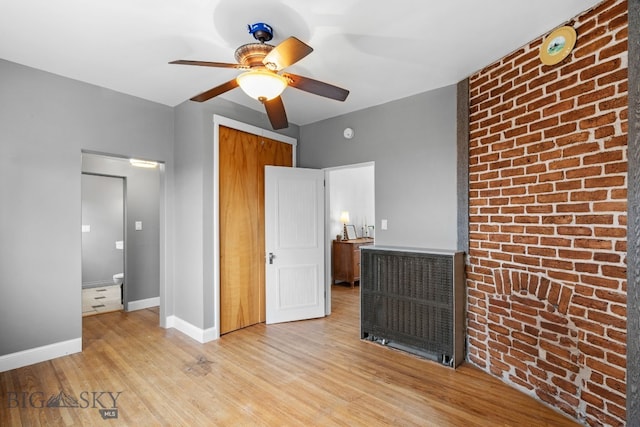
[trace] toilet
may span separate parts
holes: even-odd
[[[113,283],[116,285],[122,285],[123,283],[124,277],[124,273],[118,273],[114,275],[113,276]]]

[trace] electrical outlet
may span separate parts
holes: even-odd
[[[388,228],[388,224],[387,219],[382,219],[381,222],[381,230],[387,230]]]

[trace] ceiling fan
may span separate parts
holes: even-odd
[[[193,97],[192,101],[203,102],[239,86],[250,96],[258,100],[265,106],[266,112],[273,128],[280,129],[288,127],[286,112],[280,94],[289,86],[317,95],[340,101],[344,101],[348,97],[349,91],[333,85],[309,78],[290,73],[278,73],[283,69],[297,62],[312,52],[313,48],[293,36],[274,46],[266,43],[273,38],[273,29],[265,23],[257,23],[248,26],[249,32],[259,42],[242,45],[235,52],[235,58],[238,63],[229,63],[183,60],[173,61],[169,64],[193,65],[211,67],[240,69],[245,71],[237,77],[229,81]]]

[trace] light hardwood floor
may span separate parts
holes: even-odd
[[[471,366],[464,364],[456,370],[407,354],[359,339],[358,290],[334,285],[333,314],[328,318],[268,326],[261,324],[231,333],[214,342],[200,344],[172,329],[159,328],[157,309],[108,313],[83,319],[83,352],[0,374],[0,426],[108,425],[227,426],[263,425],[270,426],[305,425],[375,426],[379,425],[420,426],[577,426],[572,421]],[[76,399],[80,408],[32,408],[28,397],[36,404],[62,392]],[[103,420],[100,410],[114,408],[112,397],[119,393],[116,401],[117,419]]]

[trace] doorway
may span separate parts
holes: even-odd
[[[230,272],[229,264],[234,262],[242,266],[236,269],[246,270],[251,267],[256,270],[252,273],[262,275],[260,279],[264,284],[264,215],[260,220],[261,225],[255,222],[249,227],[240,226],[236,232],[226,232],[225,237],[227,243],[223,243],[223,232],[225,228],[222,217],[227,208],[223,208],[224,198],[220,194],[227,185],[222,183],[224,176],[221,169],[223,162],[220,155],[221,137],[224,128],[242,132],[246,134],[243,138],[259,138],[260,147],[262,141],[270,140],[288,145],[290,150],[285,157],[290,160],[289,166],[296,167],[296,139],[221,116],[214,114],[213,181],[213,218],[214,222],[213,233],[213,284],[215,329],[213,339],[219,338],[221,334],[229,332],[235,328],[226,325],[222,328],[222,318],[228,317],[231,325],[235,323],[248,326],[246,320],[249,316],[242,311],[242,302],[232,302],[233,309],[226,313],[225,308],[228,303],[223,303],[222,298],[224,292],[222,283],[223,277],[231,277],[222,273],[223,269]],[[248,236],[249,233],[261,240],[251,244],[255,252],[249,256],[253,260],[250,267],[240,258],[223,255],[222,250],[231,239],[242,236]],[[262,306],[262,314],[258,314],[258,322],[265,317],[264,300],[264,285],[259,290],[253,287],[251,292],[258,295],[259,302],[258,307]],[[231,296],[238,301],[242,300],[237,297],[244,297],[241,294],[234,296],[232,291],[226,295]],[[252,228],[256,226],[262,228],[262,232],[257,234]],[[254,183],[254,188],[258,186],[262,188],[263,184]],[[283,159],[282,154],[287,150],[282,150],[278,158]],[[260,207],[253,207],[253,213],[257,211]],[[256,160],[250,160],[255,163],[260,156],[255,155]],[[235,182],[242,181],[236,175]],[[239,221],[246,223],[246,218]],[[242,203],[249,204],[248,200]],[[248,290],[243,292],[248,295]],[[242,322],[236,322],[239,318]],[[232,217],[227,215],[228,220]]]
[[[126,183],[125,178],[121,177],[83,173],[81,181],[82,201],[82,315],[85,316],[123,310],[124,307],[124,229],[125,207],[124,197]]]
[[[265,165],[292,167],[293,163],[292,145],[225,126],[219,126],[219,177],[220,181],[219,196],[220,240],[220,333],[223,334],[265,321],[265,237],[264,214],[265,210],[264,185]]]
[[[138,162],[112,155],[82,152],[82,170],[83,184],[87,175],[98,179],[122,182],[122,193],[121,212],[122,224],[120,236],[113,236],[101,243],[101,253],[112,251],[119,253],[123,264],[102,271],[97,281],[118,286],[119,279],[123,283],[121,297],[124,312],[160,306],[160,320],[161,326],[164,318],[161,297],[161,291],[164,285],[164,253],[161,242],[164,242],[164,205],[163,164],[158,162]],[[100,231],[104,226],[83,215],[82,222],[84,227],[82,252],[83,256],[82,274],[86,277],[85,270],[92,266],[85,262],[87,239]],[[93,197],[100,198],[105,194],[101,188],[93,188]],[[102,264],[103,257],[94,257],[94,267]],[[91,195],[83,194],[82,205],[84,206]],[[123,272],[121,278],[113,277]],[[104,206],[103,210],[112,209]]]
[[[329,168],[325,169],[326,193],[326,235],[325,250],[326,268],[325,272],[326,282],[326,314],[331,313],[332,260],[332,241],[339,235],[343,234],[343,225],[341,221],[341,215],[344,211],[349,213],[349,223],[355,226],[356,237],[361,237],[365,234],[375,239],[375,162],[368,162]]]

